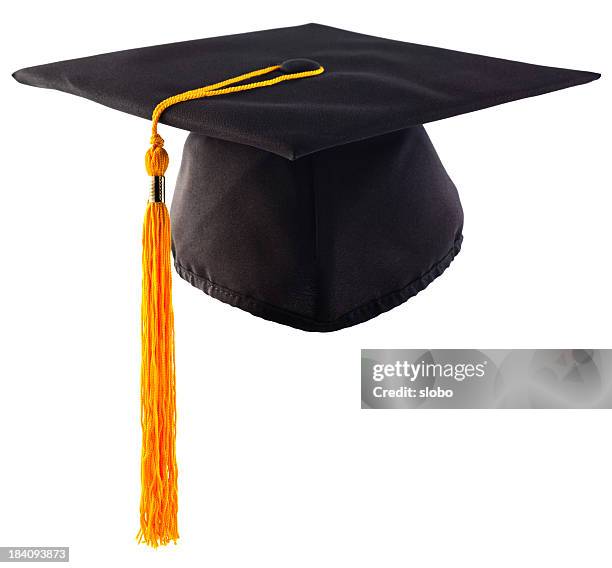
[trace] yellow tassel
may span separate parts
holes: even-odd
[[[280,65],[274,65],[170,97],[160,102],[153,111],[151,145],[145,156],[145,163],[148,174],[153,177],[152,196],[146,210],[143,232],[142,335],[141,403],[142,442],[140,524],[137,540],[154,547],[178,540],[177,513],[178,508],[177,469],[175,448],[176,432],[176,407],[174,341],[174,326],[171,293],[171,236],[169,215],[164,203],[163,190],[164,177],[169,161],[162,138],[156,131],[162,113],[173,105],[187,101],[272,86],[285,81],[323,74],[323,67],[313,70],[280,75],[271,79],[245,84],[237,84],[246,80],[282,70]]]
[[[178,539],[177,513],[178,509],[177,470],[175,445],[176,435],[176,401],[174,345],[174,322],[171,293],[171,235],[169,214],[160,192],[152,191],[152,197],[146,208],[143,229],[142,267],[143,271],[141,324],[142,342],[141,397],[142,446],[141,477],[140,530],[137,536],[138,541],[156,547]],[[152,145],[146,155],[146,165],[149,175],[153,176],[158,190],[162,187],[164,174],[168,164],[168,157],[163,147],[163,139],[157,134],[151,141]]]

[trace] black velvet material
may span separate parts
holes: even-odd
[[[446,173],[423,127],[417,127],[316,153],[292,162],[259,149],[194,134],[188,136],[171,210],[176,268],[181,276],[211,296],[259,316],[308,331],[332,331],[359,323],[395,307],[424,288],[448,266],[460,248],[463,216],[456,189]]]
[[[190,131],[259,148],[292,159],[328,148],[511,101],[592,81],[600,76],[594,73],[539,66],[378,38],[315,24],[192,41],[111,53],[23,69],[13,75],[18,81],[31,85],[56,89],[84,97],[113,108],[148,119],[157,103],[172,95],[294,58],[307,58],[319,62],[327,70],[321,75],[272,87],[211,99],[190,101],[170,108],[162,116],[162,122]]]

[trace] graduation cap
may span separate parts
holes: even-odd
[[[463,215],[456,188],[446,173],[422,125],[433,121],[593,81],[599,74],[529,64],[378,38],[315,24],[123,51],[27,68],[13,74],[21,83],[68,92],[153,122],[151,146],[146,155],[146,168],[152,180],[143,233],[142,368],[141,372],[143,445],[140,540],[155,546],[178,539],[175,440],[174,334],[171,296],[171,246],[178,274],[206,294],[263,318],[308,331],[332,331],[363,322],[401,304],[427,286],[447,268],[461,247]],[[164,174],[169,160],[158,131],[158,122],[189,130],[172,205],[172,232],[164,199]]]

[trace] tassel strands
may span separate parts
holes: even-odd
[[[168,157],[163,147],[163,140],[159,135],[155,135],[146,157],[147,172],[153,177],[150,201],[147,205],[143,226],[141,331],[142,337],[141,402],[142,443],[141,476],[140,529],[137,536],[138,541],[155,547],[177,541],[179,537],[177,521],[178,501],[177,469],[175,443],[176,437],[176,396],[174,342],[174,321],[171,292],[171,235],[169,214],[163,199],[163,176],[168,164]]]

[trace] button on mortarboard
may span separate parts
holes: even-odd
[[[297,59],[292,59],[282,62],[280,66],[280,70],[285,73],[296,73],[308,71],[313,71],[321,67],[319,63],[310,59],[299,58]]]

